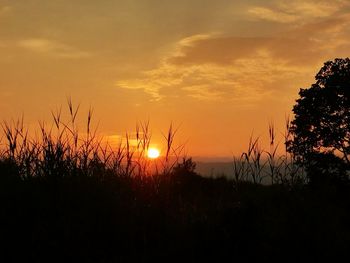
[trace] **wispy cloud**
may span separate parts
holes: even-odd
[[[294,14],[289,14],[282,11],[279,11],[264,7],[253,7],[248,10],[248,11],[253,17],[264,20],[283,23],[288,23],[296,21],[299,17]]]
[[[45,54],[63,58],[81,58],[88,57],[92,54],[89,53],[59,42],[58,41],[42,38],[30,38],[28,39],[24,39],[17,42],[17,46],[25,49],[29,51]]]
[[[187,96],[196,99],[208,101],[226,100],[234,102],[239,106],[250,104],[262,99],[264,94],[267,95],[272,91],[277,89],[278,84],[297,77],[305,68],[287,65],[283,60],[272,59],[267,53],[262,52],[257,56],[237,59],[228,64],[218,64],[202,62],[193,64],[176,64],[169,62],[171,59],[154,70],[143,72],[142,77],[135,79],[124,80],[117,83],[118,88],[140,89],[153,96],[153,100],[159,100],[166,97]]]
[[[315,70],[324,60],[329,59],[337,55],[343,55],[342,50],[349,46],[347,33],[342,33],[350,24],[349,16],[342,16],[335,19],[322,20],[316,23],[310,23],[274,36],[266,37],[246,37],[222,36],[215,34],[196,35],[183,39],[178,42],[174,51],[164,58],[157,68],[143,72],[139,78],[126,79],[117,82],[117,88],[139,89],[151,95],[155,101],[170,96],[185,96],[202,100],[228,100],[243,104],[253,103],[264,98],[276,92],[282,92],[294,85],[299,85],[301,80],[313,75]]]
[[[349,7],[350,3],[348,1],[340,0],[328,1],[320,0],[316,1],[312,0],[290,0],[288,1],[276,1],[275,5],[271,6],[253,6],[248,9],[248,13],[252,18],[263,20],[282,23],[290,23],[302,21],[304,22],[319,18],[326,18],[331,16],[345,7]]]

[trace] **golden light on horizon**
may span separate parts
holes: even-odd
[[[149,148],[147,152],[147,157],[151,159],[155,159],[159,157],[160,155],[160,151],[158,149],[154,148]]]

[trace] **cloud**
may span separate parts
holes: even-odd
[[[248,13],[252,15],[254,17],[264,20],[283,23],[288,23],[296,21],[298,18],[296,15],[290,14],[284,12],[273,10],[269,8],[263,7],[253,7],[247,11],[249,12]]]
[[[318,57],[318,43],[316,39],[310,38],[302,39],[295,37],[282,37],[278,36],[274,37],[225,37],[216,37],[209,39],[195,41],[190,45],[182,47],[182,53],[168,58],[168,62],[172,64],[179,65],[215,64],[224,66],[226,65],[230,65],[239,59],[248,58],[253,58],[258,57],[262,54],[268,54],[270,57],[278,59],[284,59],[285,62],[290,62],[297,63],[298,61],[302,63],[305,56],[309,59],[313,59]]]
[[[256,19],[269,21],[283,23],[289,23],[310,21],[321,18],[326,18],[331,16],[340,11],[346,7],[349,7],[349,2],[342,0],[328,1],[320,0],[316,1],[312,0],[291,0],[287,1],[276,1],[274,5],[269,7],[263,6],[253,6],[248,9],[248,13],[251,17]]]
[[[17,46],[33,52],[51,55],[56,57],[67,58],[81,58],[88,57],[91,55],[87,52],[81,51],[77,49],[62,43],[56,41],[43,38],[30,38],[28,39],[24,39],[17,42]]]
[[[168,97],[181,97],[185,96],[199,100],[212,101],[224,100],[234,102],[239,106],[251,104],[262,99],[262,95],[268,95],[273,90],[280,88],[278,83],[295,78],[303,71],[303,68],[293,67],[289,66],[282,60],[277,61],[272,59],[266,54],[261,53],[258,57],[250,58],[240,58],[228,65],[208,64],[179,65],[167,63],[164,63],[156,69],[144,72],[140,78],[121,81],[117,82],[117,87],[131,89],[139,89],[144,91],[152,96],[154,100],[159,100]]]
[[[220,100],[233,102],[239,105],[250,105],[269,96],[286,93],[292,88],[297,89],[304,85],[306,79],[310,79],[321,64],[326,60],[339,56],[347,55],[346,50],[350,49],[350,33],[346,30],[350,24],[350,15],[341,15],[306,24],[273,36],[263,37],[242,37],[213,34],[194,35],[180,40],[172,52],[162,59],[158,67],[144,72],[137,78],[125,79],[117,82],[116,86],[121,88],[142,90],[152,96],[153,100],[160,100],[167,97],[187,97],[195,99],[210,101],[216,101]]]
[[[292,1],[284,1],[280,2],[280,7],[282,10],[291,12],[297,14],[300,18],[304,17],[319,18],[323,18],[331,16],[346,6],[350,6],[348,2],[343,0],[336,0],[332,1],[318,0],[307,1],[303,0],[296,0]]]
[[[337,53],[337,48],[344,44],[349,43],[350,31],[346,30],[350,25],[350,15],[346,14],[333,18],[324,19],[320,21],[306,24],[268,37],[243,37],[220,35],[216,34],[203,37],[194,36],[193,38],[186,38],[185,45],[180,40],[177,52],[167,58],[168,63],[180,66],[211,64],[226,66],[233,65],[238,59],[253,59],[263,56],[295,66],[300,65],[312,65],[319,61],[325,55],[331,55]]]

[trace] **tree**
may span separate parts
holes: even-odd
[[[287,142],[287,148],[289,152],[293,153],[298,162],[310,169],[319,165],[317,160],[325,160],[325,158],[319,158],[320,155],[327,155],[329,160],[329,155],[333,155],[335,159],[339,159],[347,168],[344,170],[349,170],[350,160],[350,58],[345,58],[326,62],[315,77],[316,81],[309,89],[301,89],[299,93],[300,98],[296,100],[296,105],[292,108],[296,118],[291,122],[291,133],[294,137]]]

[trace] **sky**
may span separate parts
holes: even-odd
[[[155,145],[162,145],[162,135],[172,123],[178,130],[175,140],[178,145],[185,145],[187,154],[204,158],[229,157],[246,149],[251,133],[266,139],[268,123],[274,122],[278,133],[282,133],[286,115],[292,116],[291,110],[301,88],[308,88],[314,81],[314,77],[324,62],[339,57],[349,57],[350,43],[350,0],[323,1],[301,0],[176,0],[100,0],[0,0],[0,120],[11,120],[23,115],[27,126],[37,125],[39,120],[50,121],[51,111],[66,105],[67,96],[81,106],[79,116],[83,124],[89,106],[94,108],[94,123],[103,137],[118,138],[126,132],[132,132],[137,122],[149,121]]]

